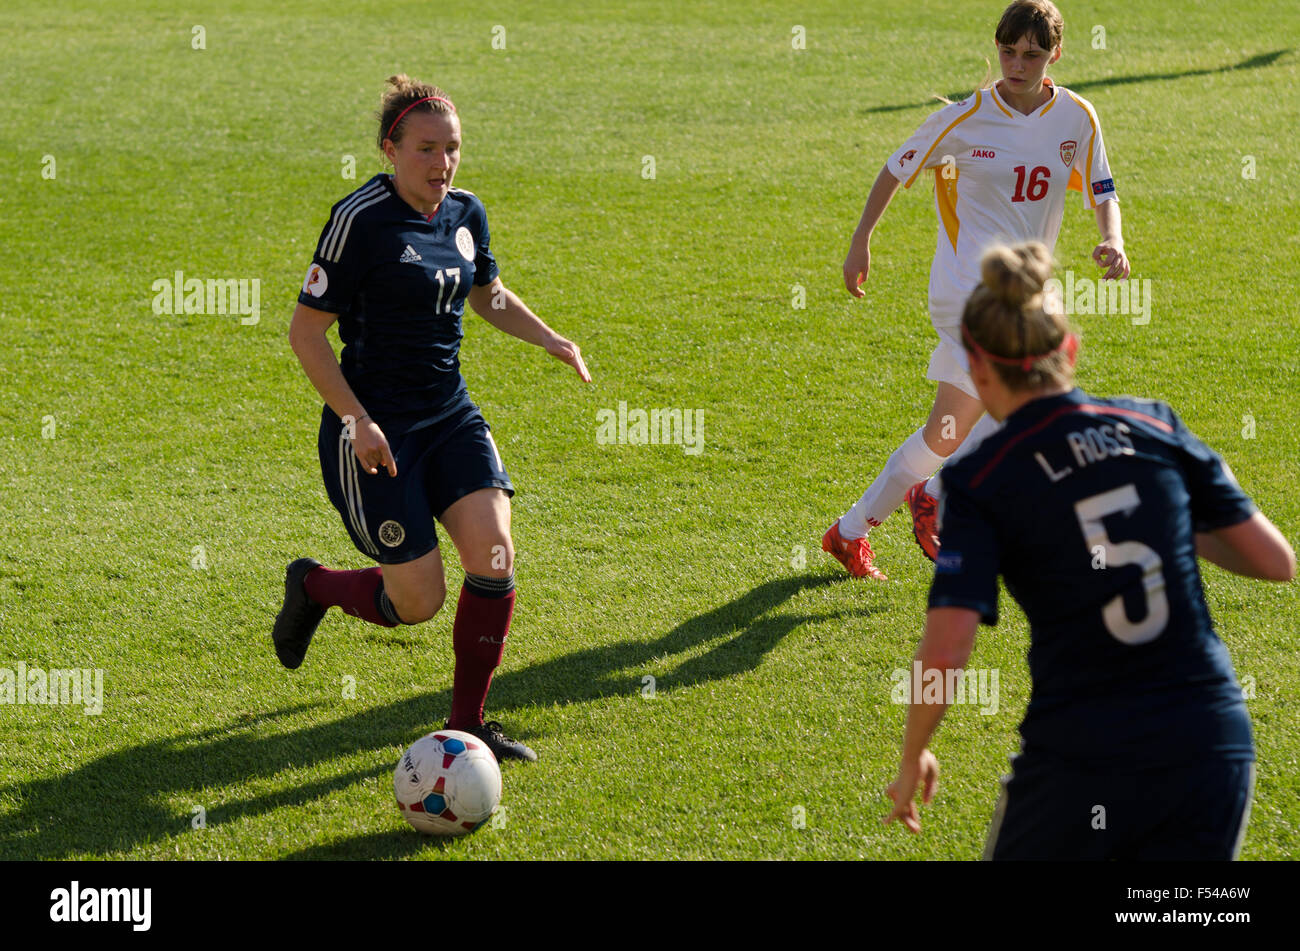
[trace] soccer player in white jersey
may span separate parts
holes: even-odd
[[[936,491],[927,492],[925,480],[956,451],[964,454],[998,424],[986,416],[969,374],[969,362],[958,335],[963,304],[978,283],[981,253],[991,245],[1038,239],[1052,250],[1060,230],[1067,189],[1081,190],[1087,208],[1094,210],[1101,238],[1091,254],[1108,279],[1126,279],[1130,270],[1123,243],[1118,203],[1096,112],[1089,102],[1048,79],[1046,69],[1062,55],[1063,17],[1050,0],[1015,0],[1004,12],[994,35],[1003,79],[933,113],[889,159],[873,185],[842,269],[846,288],[859,299],[870,268],[870,241],[874,228],[900,186],[909,187],[926,173],[933,176],[939,228],[929,284],[929,310],[940,340],[930,359],[927,378],[937,383],[936,399],[926,423],[905,440],[859,500],[827,530],[821,544],[855,576],[885,580],[866,536],[906,499],[912,510],[917,541],[932,560],[938,551],[934,519]]]

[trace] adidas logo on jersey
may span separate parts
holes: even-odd
[[[413,263],[421,261],[422,258],[408,243],[399,259],[399,263]]]

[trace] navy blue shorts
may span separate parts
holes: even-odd
[[[1173,768],[1117,773],[1091,771],[1044,754],[1021,754],[1012,757],[1012,773],[1002,778],[1003,787],[991,823],[984,858],[998,860],[1228,861],[1236,858],[1240,850],[1253,796],[1255,762],[1208,758],[1195,764]]]
[[[317,444],[325,488],[358,551],[382,564],[401,564],[418,558],[438,547],[434,520],[456,501],[479,488],[496,487],[513,496],[514,490],[486,423],[477,407],[471,405],[435,424],[394,437],[385,433],[398,470],[396,479],[383,468],[373,475],[367,472],[356,458],[351,441],[339,417],[325,406]]]

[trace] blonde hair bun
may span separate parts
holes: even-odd
[[[1053,261],[1045,246],[1037,242],[1027,242],[1011,246],[997,246],[986,252],[981,261],[981,272],[982,282],[992,293],[995,299],[1012,308],[1019,308],[1040,294],[1053,273]]]

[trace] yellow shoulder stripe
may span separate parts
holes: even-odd
[[[977,90],[975,96],[975,105],[956,119],[940,134],[922,159],[917,165],[916,169],[906,182],[904,187],[910,188],[920,171],[925,168],[930,157],[939,144],[953,128],[974,114],[979,110],[981,102],[981,91]]]
[[[1097,122],[1091,109],[1069,90],[1065,90],[1070,97],[1088,116],[1092,131],[1089,141],[1087,153],[1087,163],[1082,177],[1084,187],[1081,189],[1088,199],[1089,208],[1096,208],[1095,197],[1092,192],[1090,179],[1091,175],[1094,146],[1097,134]]]

